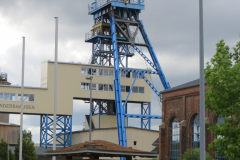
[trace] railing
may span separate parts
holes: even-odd
[[[85,40],[87,40],[94,36],[101,35],[109,35],[109,33],[107,33],[103,34],[100,28],[95,28],[97,29],[94,29],[86,33],[85,34]]]
[[[98,8],[110,2],[116,1],[124,3],[124,0],[97,0],[97,2],[94,2],[88,6],[89,13]],[[143,5],[145,4],[145,0],[128,0],[127,3],[134,4],[138,4]]]

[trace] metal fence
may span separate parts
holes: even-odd
[[[124,3],[124,0],[98,0],[98,1],[91,4],[90,4],[88,8],[89,12],[91,12],[100,7],[106,5],[106,4],[111,2],[116,1]],[[145,0],[130,0],[126,3],[134,4],[138,4],[143,5],[145,4]]]

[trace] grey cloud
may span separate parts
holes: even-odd
[[[25,34],[26,38],[26,85],[33,86],[39,86],[40,83],[41,61],[50,59],[53,60],[54,52],[54,17],[59,16],[59,61],[71,61],[87,63],[91,53],[91,44],[85,44],[85,33],[91,29],[93,24],[92,16],[88,15],[87,5],[93,1],[86,0],[50,0],[34,1],[30,0],[20,1],[12,1],[0,0],[0,16],[6,19],[10,26]],[[177,1],[161,0],[146,0],[146,10],[142,11],[140,17],[143,21],[149,37],[159,60],[167,80],[173,87],[193,80],[199,78],[198,59],[199,50],[198,11],[198,1],[186,0]],[[207,62],[215,53],[215,45],[220,39],[224,39],[229,46],[233,47],[239,39],[240,25],[239,17],[240,13],[239,8],[240,4],[240,0],[233,0],[229,1],[223,0],[209,0],[204,2],[204,24],[205,58]],[[20,84],[21,65],[20,61],[21,57],[21,37],[19,37],[19,43],[8,49],[6,53],[0,53],[0,63],[2,70],[8,72],[10,81],[15,84]],[[75,126],[79,124],[83,119],[84,115],[89,113],[87,105],[81,102],[74,102],[74,107],[76,111],[73,116]],[[145,63],[138,54],[134,59],[130,60],[130,67],[146,68]],[[152,93],[152,113],[161,114],[161,110],[154,93]],[[157,76],[152,76],[154,83],[159,90],[163,90],[162,84]],[[129,108],[129,112],[134,113],[139,113],[139,108],[135,106]],[[140,120],[134,119],[129,123],[140,126]],[[160,124],[160,121],[154,121],[152,125],[156,126]],[[38,123],[26,123],[26,125],[38,126]],[[39,122],[39,117],[34,120]],[[31,121],[32,117],[27,120]],[[77,107],[81,106],[81,110]]]

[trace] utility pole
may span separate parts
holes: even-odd
[[[53,123],[53,150],[56,150],[56,122],[57,106],[57,69],[58,53],[58,17],[55,17],[55,61],[54,65],[55,63],[54,72],[54,113],[53,120],[54,118]],[[56,157],[55,156],[51,159],[56,160]]]
[[[204,44],[203,27],[203,0],[199,0],[199,47],[200,69],[200,160],[206,160],[206,156],[205,153],[206,149],[205,144],[205,89],[204,66]]]

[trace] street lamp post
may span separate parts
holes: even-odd
[[[203,0],[199,0],[199,45],[200,69],[200,160],[204,160],[206,159],[205,150],[206,152],[205,143],[205,90],[204,73],[204,42],[203,25]]]
[[[92,82],[93,76],[87,76],[86,79],[89,80],[90,80],[90,87],[89,85],[90,91],[90,109],[89,124],[89,141],[91,141],[91,137],[92,123]]]

